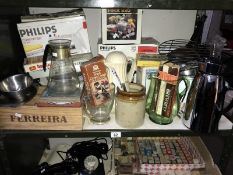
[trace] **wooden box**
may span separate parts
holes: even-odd
[[[82,130],[83,123],[82,116],[82,107],[39,107],[36,105],[39,100],[40,96],[42,92],[42,89],[39,89],[37,95],[30,101],[21,106],[17,107],[0,107],[0,129],[6,129],[13,130],[11,129],[20,130]]]

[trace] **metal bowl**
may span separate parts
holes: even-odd
[[[24,102],[28,101],[34,97],[37,91],[37,90],[34,84],[33,83],[33,79],[29,76],[26,74],[18,74],[8,77],[0,82],[0,93],[13,102]]]

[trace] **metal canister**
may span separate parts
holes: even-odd
[[[190,90],[191,86],[192,83],[196,73],[196,69],[192,68],[194,69],[187,68],[183,70],[180,73],[180,79],[179,77],[180,81],[179,88],[178,88],[180,96],[179,101],[180,99],[180,105],[178,115],[179,117],[183,118],[185,114],[186,108],[186,103],[188,94]]]

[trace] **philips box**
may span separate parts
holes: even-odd
[[[138,9],[117,8],[113,8],[115,9],[102,9],[102,43],[105,44],[139,44],[141,41],[141,28],[142,14],[142,10]]]
[[[101,43],[101,39],[99,39],[98,46],[98,54],[100,54],[105,57],[111,52],[114,51],[120,51],[124,53],[129,59],[135,59],[137,54],[140,53],[145,53],[158,54],[158,52],[159,42],[153,38],[151,37],[143,37],[141,40],[141,44],[103,44]]]
[[[34,57],[42,56],[44,53],[44,49],[47,44],[49,40],[56,39],[67,39],[71,40],[71,54],[77,54],[86,53],[90,52],[90,47],[85,16],[81,15],[73,14],[71,13],[70,15],[61,17],[62,16],[51,18],[46,18],[42,19],[36,17],[29,20],[24,19],[22,23],[17,24],[18,31],[24,48],[25,53],[27,58]]]

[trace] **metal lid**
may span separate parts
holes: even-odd
[[[222,65],[210,62],[199,62],[199,71],[207,74],[218,75],[222,73]]]
[[[192,69],[190,69],[182,70],[180,73],[181,76],[194,76],[196,73],[196,69],[194,68]]]

